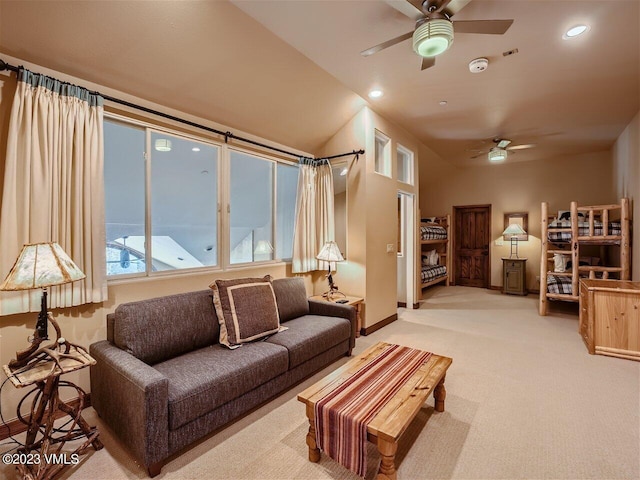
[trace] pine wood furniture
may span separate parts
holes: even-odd
[[[310,300],[321,301],[326,301],[336,303],[341,300],[347,300],[347,303],[341,302],[341,303],[352,306],[356,309],[357,326],[356,329],[356,337],[359,337],[362,326],[362,309],[364,302],[364,298],[358,297],[348,296],[346,295],[342,297],[339,295],[333,298],[329,299],[321,295],[316,295],[311,297],[310,296]]]
[[[422,289],[439,283],[443,283],[448,287],[450,283],[451,267],[451,232],[450,227],[451,223],[451,219],[449,214],[443,216],[433,217],[433,222],[420,222],[420,227],[437,226],[443,227],[446,231],[446,238],[442,239],[423,239],[422,234],[422,229],[418,227],[418,237],[420,245],[420,254],[419,256],[420,268],[418,268],[418,283]],[[423,266],[422,259],[422,255],[428,251],[435,249],[438,253],[438,264],[446,267],[446,271],[444,275],[430,280],[423,281],[422,276],[422,270]]]
[[[86,393],[78,386],[70,382],[60,380],[61,375],[93,365],[97,362],[87,353],[77,348],[73,353],[73,358],[64,357],[56,364],[53,360],[43,361],[24,371],[12,371],[7,365],[3,366],[4,372],[15,387],[20,388],[35,385],[35,389],[26,394],[18,406],[18,419],[28,425],[26,439],[23,446],[17,449],[17,453],[29,456],[37,455],[38,463],[18,463],[16,466],[23,478],[33,480],[51,480],[69,463],[74,464],[74,460],[91,446],[97,451],[104,447],[98,437],[100,432],[94,427],[90,427],[80,414],[85,405]],[[75,391],[78,395],[78,402],[73,404],[62,401],[59,395],[59,387],[64,387]],[[72,452],[62,450],[65,442],[86,436],[85,441]],[[62,413],[72,419],[63,427],[54,429],[54,422]],[[30,398],[32,403],[29,416],[25,418],[19,409],[22,404],[28,402]],[[64,463],[58,458],[53,462],[48,461],[52,455],[60,455],[65,452]]]
[[[640,360],[640,282],[613,280],[602,280],[582,279],[580,283],[580,296],[579,331],[585,343],[590,354],[599,354],[634,360]]]
[[[547,202],[541,203],[541,247],[539,315],[547,315],[548,299],[579,302],[579,281],[581,276],[586,276],[590,279],[595,279],[598,274],[604,279],[608,279],[610,274],[616,275],[621,280],[629,280],[631,269],[631,237],[630,206],[628,198],[622,198],[618,204],[587,206],[579,206],[575,201],[570,203],[570,227],[550,228],[549,223],[554,217],[550,216]],[[604,258],[605,247],[615,246],[615,250],[608,250],[615,258],[614,265],[580,265],[580,248],[589,245],[601,246]],[[549,293],[547,287],[548,275],[571,278],[571,293]],[[551,267],[555,254],[569,255],[573,264],[569,272],[554,272]],[[549,234],[561,234],[564,232],[570,235],[570,242],[554,243],[549,240]],[[620,222],[620,233],[614,235],[609,229],[613,217]],[[581,219],[579,213],[585,215]]]
[[[526,258],[507,258],[503,257],[503,293],[517,295],[526,295],[528,294],[526,286]]]
[[[376,445],[381,456],[381,463],[376,480],[397,480],[395,457],[399,440],[432,392],[435,400],[435,411],[444,412],[446,392],[444,385],[447,370],[453,359],[433,354],[429,359],[400,389],[371,421],[367,426],[367,440]],[[298,400],[306,405],[306,412],[309,422],[309,431],[306,437],[306,442],[309,448],[309,461],[314,462],[320,461],[320,451],[317,447],[315,428],[315,403],[377,356],[388,344],[380,341],[352,359],[346,364],[298,395]]]

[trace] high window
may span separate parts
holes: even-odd
[[[391,141],[387,136],[376,130],[375,133],[375,162],[374,166],[375,172],[379,173],[388,177],[391,177]]]
[[[397,149],[397,179],[401,182],[412,185],[414,184],[413,172],[414,170],[414,159],[413,152],[398,144]]]
[[[107,274],[112,277],[201,268],[223,268],[228,265],[291,259],[298,170],[296,165],[279,162],[275,159],[229,148],[225,145],[116,119],[105,119],[105,198],[107,261]]]

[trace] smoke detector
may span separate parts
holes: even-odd
[[[488,68],[488,66],[489,62],[487,58],[479,58],[472,60],[469,64],[469,69],[471,73],[478,73],[482,72]]]

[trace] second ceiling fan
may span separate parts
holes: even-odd
[[[468,2],[452,0],[406,0],[409,5],[402,5],[409,8],[398,8],[398,4],[394,2],[389,2],[392,6],[416,21],[415,30],[377,45],[361,52],[362,56],[368,56],[399,43],[412,38],[414,51],[422,57],[422,71],[435,65],[435,57],[445,51],[452,45],[454,33],[497,34],[504,34],[513,23],[513,19],[503,20],[480,20],[452,21],[451,18],[457,10],[450,9],[450,4],[463,3],[465,6]]]

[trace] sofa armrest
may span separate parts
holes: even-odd
[[[309,313],[313,315],[318,315],[338,317],[348,319],[351,323],[350,349],[355,348],[355,343],[357,327],[357,316],[355,307],[344,304],[338,304],[331,302],[320,300],[309,300]]]
[[[91,397],[92,405],[96,411],[127,445],[133,454],[148,467],[166,459],[168,454],[168,379],[152,367],[107,341],[101,341],[90,345],[90,355],[98,362],[91,367]]]

